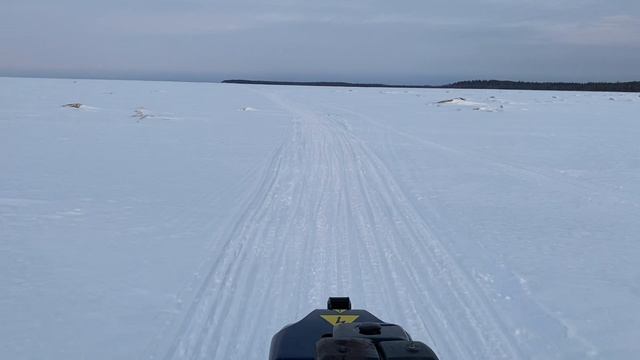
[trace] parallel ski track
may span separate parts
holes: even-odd
[[[263,359],[267,357],[270,336],[283,326],[322,304],[328,295],[349,294],[359,307],[375,311],[385,319],[399,322],[413,330],[415,336],[431,344],[444,359],[516,359],[524,357],[510,331],[501,323],[489,300],[459,265],[405,195],[385,164],[341,122],[295,106],[284,98],[271,95],[272,100],[291,113],[294,119],[292,135],[272,156],[258,187],[244,199],[246,205],[223,235],[222,247],[211,253],[212,262],[183,318],[178,332],[163,355],[165,359]]]

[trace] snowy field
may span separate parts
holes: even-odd
[[[325,305],[327,296],[349,295],[356,308],[365,308],[385,320],[403,325],[414,337],[430,344],[442,359],[634,359],[640,351],[640,99],[638,94],[503,91],[274,87],[214,84],[0,78],[0,359],[267,359],[270,338],[278,329]]]

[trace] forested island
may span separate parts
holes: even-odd
[[[232,80],[225,80],[221,83],[243,84],[278,85],[309,86],[359,87],[398,88],[445,88],[468,89],[493,89],[516,90],[544,90],[567,91],[588,91],[611,92],[640,92],[640,81],[622,82],[592,82],[584,83],[562,82],[532,82],[497,80],[476,80],[455,82],[450,84],[440,85],[402,85],[371,83],[331,82],[308,82],[286,81],[249,80],[241,79],[234,79]]]

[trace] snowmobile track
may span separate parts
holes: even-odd
[[[285,99],[270,94],[272,100],[291,113],[293,118],[292,135],[271,157],[255,190],[244,199],[244,207],[224,233],[224,247],[211,252],[212,262],[182,320],[177,334],[163,354],[164,359],[264,359],[271,339],[257,337],[266,328],[270,334],[322,303],[328,295],[350,294],[357,306],[380,314],[385,319],[399,322],[434,346],[437,352],[456,358],[522,358],[516,340],[501,322],[490,302],[449,253],[429,225],[414,208],[382,161],[361,141],[351,133],[347,124],[297,107]]]

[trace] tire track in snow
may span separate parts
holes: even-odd
[[[294,118],[291,138],[274,153],[258,188],[245,199],[246,207],[237,215],[221,240],[224,246],[210,256],[215,259],[186,312],[178,331],[163,354],[165,359],[263,359],[267,356],[270,337],[285,324],[296,320],[309,311],[322,305],[329,295],[350,295],[358,307],[367,308],[388,321],[396,321],[418,332],[413,335],[431,343],[443,358],[524,358],[510,332],[499,322],[489,301],[459,266],[427,224],[421,218],[381,160],[342,123],[296,107],[285,99],[269,95],[272,100],[291,113]]]

